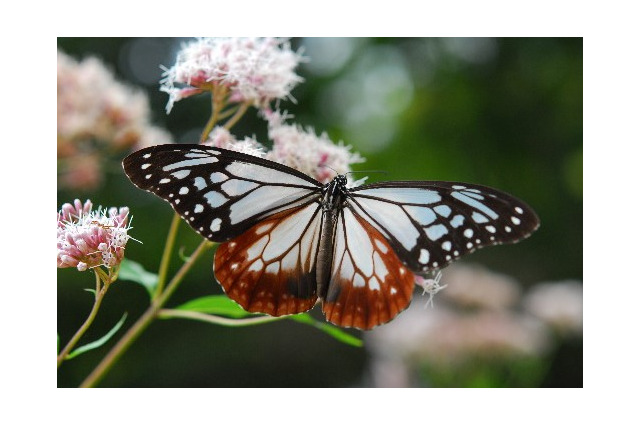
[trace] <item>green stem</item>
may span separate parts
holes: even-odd
[[[162,293],[167,277],[168,269],[175,240],[181,219],[179,215],[175,213],[172,220],[166,242],[159,269],[157,286],[153,296],[152,301],[157,299]]]
[[[61,364],[90,326],[95,318],[108,288],[110,283],[108,280],[104,282],[104,285],[101,289],[101,285],[102,280],[97,268],[94,271],[96,278],[96,290],[94,300],[94,304],[88,317],[72,338],[60,353],[57,359],[57,367],[59,368]]]
[[[158,312],[158,318],[168,319],[169,318],[180,318],[197,320],[214,324],[237,327],[242,326],[246,326],[275,321],[283,319],[285,317],[279,317],[263,316],[239,319],[233,319],[192,311],[173,309],[163,309]]]
[[[120,340],[109,352],[87,378],[82,382],[81,387],[93,387],[101,380],[119,358],[149,325],[156,317],[161,308],[175,291],[187,272],[189,271],[199,256],[207,249],[214,244],[207,240],[203,240],[190,257],[179,270],[167,286],[165,291],[156,299],[138,320],[125,334]]]
[[[225,123],[224,128],[228,130],[230,130],[232,126],[236,124],[238,120],[242,117],[247,110],[250,105],[250,102],[244,102],[244,103],[240,105],[240,106],[233,116]]]
[[[228,92],[227,88],[223,86],[214,85],[212,91],[211,103],[212,107],[212,113],[201,135],[200,142],[201,143],[205,142],[219,119],[219,114],[223,106],[225,105]]]

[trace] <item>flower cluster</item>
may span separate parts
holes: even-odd
[[[259,157],[265,157],[265,148],[258,141],[253,138],[245,137],[243,141],[238,141],[228,130],[223,127],[217,126],[213,130],[208,139],[203,145],[226,149],[243,153]]]
[[[290,91],[303,79],[293,72],[303,57],[292,51],[288,42],[275,38],[201,38],[184,45],[179,53],[175,64],[164,72],[161,90],[170,94],[166,112],[170,112],[175,102],[190,96],[207,91],[212,91],[217,87],[222,87],[229,91],[229,102],[252,102],[255,106],[264,107],[272,100],[290,97]]]
[[[101,266],[111,268],[119,265],[123,258],[126,244],[131,237],[128,234],[129,228],[128,207],[92,210],[92,203],[88,199],[83,205],[80,200],[76,199],[73,204],[65,203],[57,215],[57,264],[58,268],[74,267],[81,271]]]
[[[530,359],[546,354],[554,345],[554,338],[563,338],[570,329],[573,335],[582,333],[582,295],[581,284],[577,282],[546,283],[537,285],[525,293],[516,280],[511,277],[493,272],[479,266],[457,264],[448,267],[445,273],[447,289],[432,309],[415,302],[400,316],[391,323],[368,333],[365,340],[372,353],[372,379],[377,386],[408,386],[414,384],[410,377],[417,377],[416,368],[434,369],[440,372],[485,366],[495,362],[502,363],[507,360]],[[437,276],[435,280],[422,280],[423,288],[434,290],[444,287]]]
[[[273,149],[265,155],[267,159],[287,165],[308,175],[323,183],[330,181],[337,174],[344,174],[350,171],[351,164],[364,162],[364,160],[359,154],[350,151],[351,146],[345,146],[342,142],[335,144],[331,141],[326,133],[317,136],[312,128],[304,129],[300,126],[285,123],[285,115],[275,112],[265,112],[269,124],[268,131],[269,138],[273,141]]]
[[[80,189],[92,189],[99,185],[102,178],[100,159],[104,154],[133,148],[135,149],[154,144],[171,143],[171,137],[167,132],[150,124],[150,110],[146,94],[116,81],[113,75],[100,60],[91,57],[78,62],[58,50],[57,73],[57,127],[58,159],[62,161],[60,183],[69,188]]]

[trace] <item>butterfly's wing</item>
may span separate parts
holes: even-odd
[[[265,218],[285,210],[305,205],[317,199],[322,188],[320,183],[296,170],[258,157],[227,150],[199,145],[157,145],[140,150],[126,157],[123,162],[125,173],[136,186],[153,193],[170,203],[186,222],[204,237],[217,242],[226,241],[243,233]]]
[[[415,280],[414,276],[402,263],[387,240],[377,228],[353,209],[345,208],[340,211],[337,218],[334,236],[333,258],[330,281],[323,299],[323,311],[327,320],[339,326],[369,329],[389,321],[407,307],[411,299]]]
[[[381,233],[408,268],[417,273],[425,273],[445,266],[461,256],[484,246],[516,242],[530,235],[539,225],[539,220],[534,211],[522,201],[501,191],[481,185],[453,182],[426,181],[422,182],[387,182],[368,185],[351,189],[348,196],[348,205]]]
[[[215,275],[229,297],[234,300],[249,312],[257,312],[277,316],[303,312],[313,307],[317,299],[316,272],[316,262],[322,219],[321,205],[315,202],[311,202],[306,205],[279,212],[261,221],[238,237],[219,246],[215,256]]]

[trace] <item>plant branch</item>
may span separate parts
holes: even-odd
[[[105,281],[103,286],[101,288],[101,276],[97,267],[94,271],[96,278],[96,289],[94,297],[94,304],[86,320],[59,354],[57,358],[57,367],[59,368],[61,364],[90,326],[94,320],[100,307],[102,301],[110,284],[109,280]]]
[[[270,322],[283,319],[284,317],[261,316],[248,318],[236,319],[227,318],[199,312],[193,311],[174,309],[163,309],[158,312],[158,318],[168,319],[171,318],[178,318],[191,319],[210,323],[220,325],[236,327],[254,325],[256,324]]]
[[[214,245],[209,240],[203,240],[189,258],[182,266],[167,286],[165,291],[158,297],[138,320],[125,334],[120,340],[109,352],[87,378],[82,382],[81,387],[93,387],[99,382],[115,363],[129,347],[150,324],[156,317],[158,312],[161,308],[175,291],[187,272],[188,272],[199,257],[206,250]]]
[[[250,102],[246,101],[242,103],[233,116],[225,123],[224,128],[228,130],[230,130],[233,125],[235,125],[244,114],[247,110],[250,105],[251,105]]]
[[[168,234],[159,269],[157,285],[152,300],[156,300],[162,293],[167,278],[167,274],[173,248],[181,219],[179,215],[175,213],[172,220]]]

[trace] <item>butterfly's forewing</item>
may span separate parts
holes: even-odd
[[[350,191],[348,204],[360,215],[370,221],[389,242],[402,261],[413,271],[419,273],[441,268],[461,256],[484,246],[516,242],[530,235],[539,225],[539,220],[533,210],[522,201],[499,190],[479,185],[453,182],[426,181],[422,182],[387,182],[354,188]]]
[[[232,151],[200,145],[159,145],[143,149],[128,156],[123,162],[125,173],[136,186],[153,193],[169,202],[185,221],[204,237],[214,241],[226,241],[243,233],[264,218],[287,209],[303,205],[318,196],[321,186],[317,181],[291,168],[253,156]]]
[[[378,230],[350,209],[346,208],[339,213],[335,232],[331,278],[323,303],[323,310],[327,320],[339,326],[369,329],[389,321],[409,305],[414,285],[414,276],[400,261],[390,245]]]
[[[277,316],[303,312],[313,307],[317,299],[316,272],[316,262],[322,217],[320,203],[312,202],[306,205],[277,213],[255,225],[240,236],[219,246],[215,256],[215,275],[229,297],[234,300],[249,312],[257,312]]]

